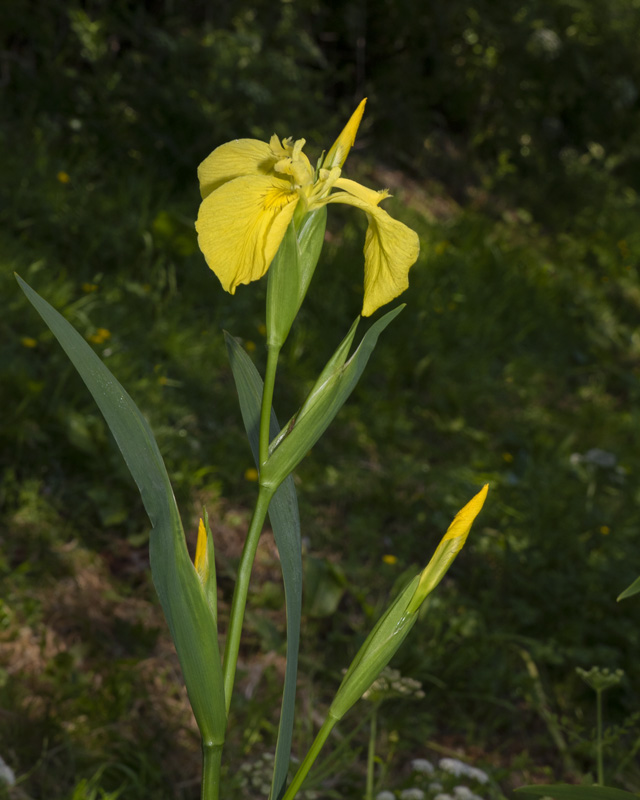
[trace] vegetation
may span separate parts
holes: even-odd
[[[491,784],[468,784],[485,798],[506,795],[523,783],[595,778],[593,698],[575,668],[625,670],[621,682],[604,696],[604,769],[608,784],[639,792],[638,602],[614,602],[640,571],[639,507],[640,287],[639,6],[631,0],[429,4],[412,0],[348,0],[339,13],[323,0],[287,2],[21,2],[2,4],[0,246],[0,377],[4,409],[0,422],[0,755],[17,775],[16,798],[197,798],[199,742],[148,570],[148,523],[134,486],[88,393],[14,283],[15,270],[86,335],[150,420],[169,470],[193,548],[201,506],[206,501],[216,542],[221,617],[225,616],[255,485],[221,330],[238,335],[263,370],[263,284],[240,288],[231,304],[197,250],[193,225],[199,202],[195,166],[219,143],[242,136],[307,135],[307,152],[334,135],[361,95],[370,97],[361,135],[368,156],[350,155],[349,177],[392,189],[391,210],[420,233],[421,251],[403,312],[381,341],[353,398],[297,472],[305,548],[305,607],[295,751],[304,753],[356,647],[410,568],[424,564],[456,510],[487,480],[493,489],[466,547],[392,667],[421,684],[426,698],[393,696],[377,707],[377,791],[429,787],[410,765],[414,759],[458,759],[488,773]],[[241,662],[243,699],[234,706],[229,768],[242,798],[253,779],[273,748],[283,671],[284,609],[278,562],[272,539],[263,537]],[[361,306],[362,220],[347,211],[332,218],[316,286],[283,353],[276,407],[283,421],[294,411],[327,358]],[[370,707],[362,703],[361,727],[347,718],[308,787],[322,797],[361,797],[365,786]]]

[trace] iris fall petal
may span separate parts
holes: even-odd
[[[387,214],[383,209],[360,198],[345,192],[340,192],[330,196],[328,202],[340,202],[358,207],[367,214],[369,224],[367,229],[364,248],[365,266],[363,316],[370,316],[379,308],[404,292],[408,287],[408,272],[419,256],[419,239],[417,234],[405,225]]]
[[[291,190],[290,182],[265,175],[246,175],[228,181],[209,194],[201,204],[196,225],[199,245],[209,266],[216,274],[225,290],[233,294],[238,285],[258,280],[265,274],[278,249],[294,213],[299,194]]]

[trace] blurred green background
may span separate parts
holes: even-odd
[[[372,187],[392,190],[387,209],[420,232],[421,256],[411,273],[406,310],[384,335],[354,396],[297,472],[307,574],[296,752],[302,756],[349,660],[408,569],[425,563],[455,512],[488,480],[492,491],[465,549],[393,665],[425,686],[426,698],[383,705],[378,749],[387,771],[385,788],[401,785],[410,758],[455,755],[491,771],[495,798],[530,780],[593,778],[593,699],[574,667],[624,668],[626,677],[607,697],[607,778],[618,786],[639,791],[638,603],[614,599],[640,572],[639,500],[640,258],[640,2],[636,0],[476,0],[345,0],[339,10],[328,0],[165,2],[6,0],[0,5],[0,286],[3,310],[0,319],[0,755],[19,776],[16,798],[197,798],[200,746],[148,572],[148,524],[134,486],[86,389],[13,280],[15,270],[84,334],[148,416],[169,469],[192,546],[203,502],[214,522],[223,619],[231,597],[234,571],[256,488],[220,330],[239,336],[262,368],[264,281],[226,296],[197,249],[193,224],[199,204],[195,167],[216,145],[237,137],[304,136],[312,160],[330,145],[359,99],[369,97],[365,117],[345,173]],[[361,307],[364,217],[332,206],[323,259],[284,356],[275,401],[281,420],[289,418]],[[247,795],[237,781],[238,767],[273,748],[284,655],[284,611],[276,554],[267,535],[257,563],[228,755],[231,797]],[[365,706],[344,722],[333,760],[315,786],[321,797],[362,797],[365,732],[355,730]]]

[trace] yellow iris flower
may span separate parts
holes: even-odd
[[[200,164],[198,171],[202,200],[196,224],[199,245],[209,266],[221,281],[223,288],[233,294],[237,286],[260,279],[267,271],[295,214],[298,221],[305,214],[330,203],[346,203],[364,211],[368,219],[364,250],[365,266],[363,315],[367,316],[402,293],[408,286],[408,272],[420,253],[418,235],[405,225],[389,216],[378,204],[388,196],[388,191],[374,191],[341,176],[343,164],[353,144],[364,110],[366,98],[360,104],[318,168],[314,170],[303,150],[306,140],[280,139],[275,134],[268,143],[252,139],[240,139],[221,145]]]

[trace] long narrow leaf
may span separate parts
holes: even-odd
[[[617,601],[619,601],[630,597],[636,594],[640,593],[640,577],[638,577],[631,585],[618,596]]]
[[[276,800],[284,794],[289,767],[294,718],[302,601],[302,569],[299,514],[294,481],[290,475],[276,491],[269,508],[269,515],[280,557],[284,583],[287,620],[287,660],[271,797]],[[238,342],[225,332],[226,344],[240,402],[242,416],[256,464],[259,459],[259,426],[263,381],[252,361]],[[278,422],[272,408],[270,426],[270,440],[279,433]]]
[[[323,370],[321,386],[317,383],[297,416],[293,418],[287,426],[287,433],[279,439],[262,471],[261,483],[266,486],[278,486],[281,480],[292,471],[321,436],[348,398],[361,377],[380,335],[405,306],[399,306],[382,317],[367,331],[353,355],[346,361],[346,344],[350,344],[355,334],[354,324],[329,363],[336,368]]]
[[[541,797],[549,797],[555,800],[637,800],[638,795],[625,791],[605,786],[581,786],[565,784],[555,785],[536,785],[520,787],[516,791],[523,794]]]
[[[150,559],[153,578],[177,651],[193,711],[204,740],[208,743],[221,744],[224,740],[226,721],[222,676],[215,621],[187,549],[179,514],[167,472],[153,434],[147,422],[131,398],[87,343],[63,317],[20,278],[16,276],[21,288],[62,346],[96,401],[107,423],[137,485],[153,528],[150,540]]]

